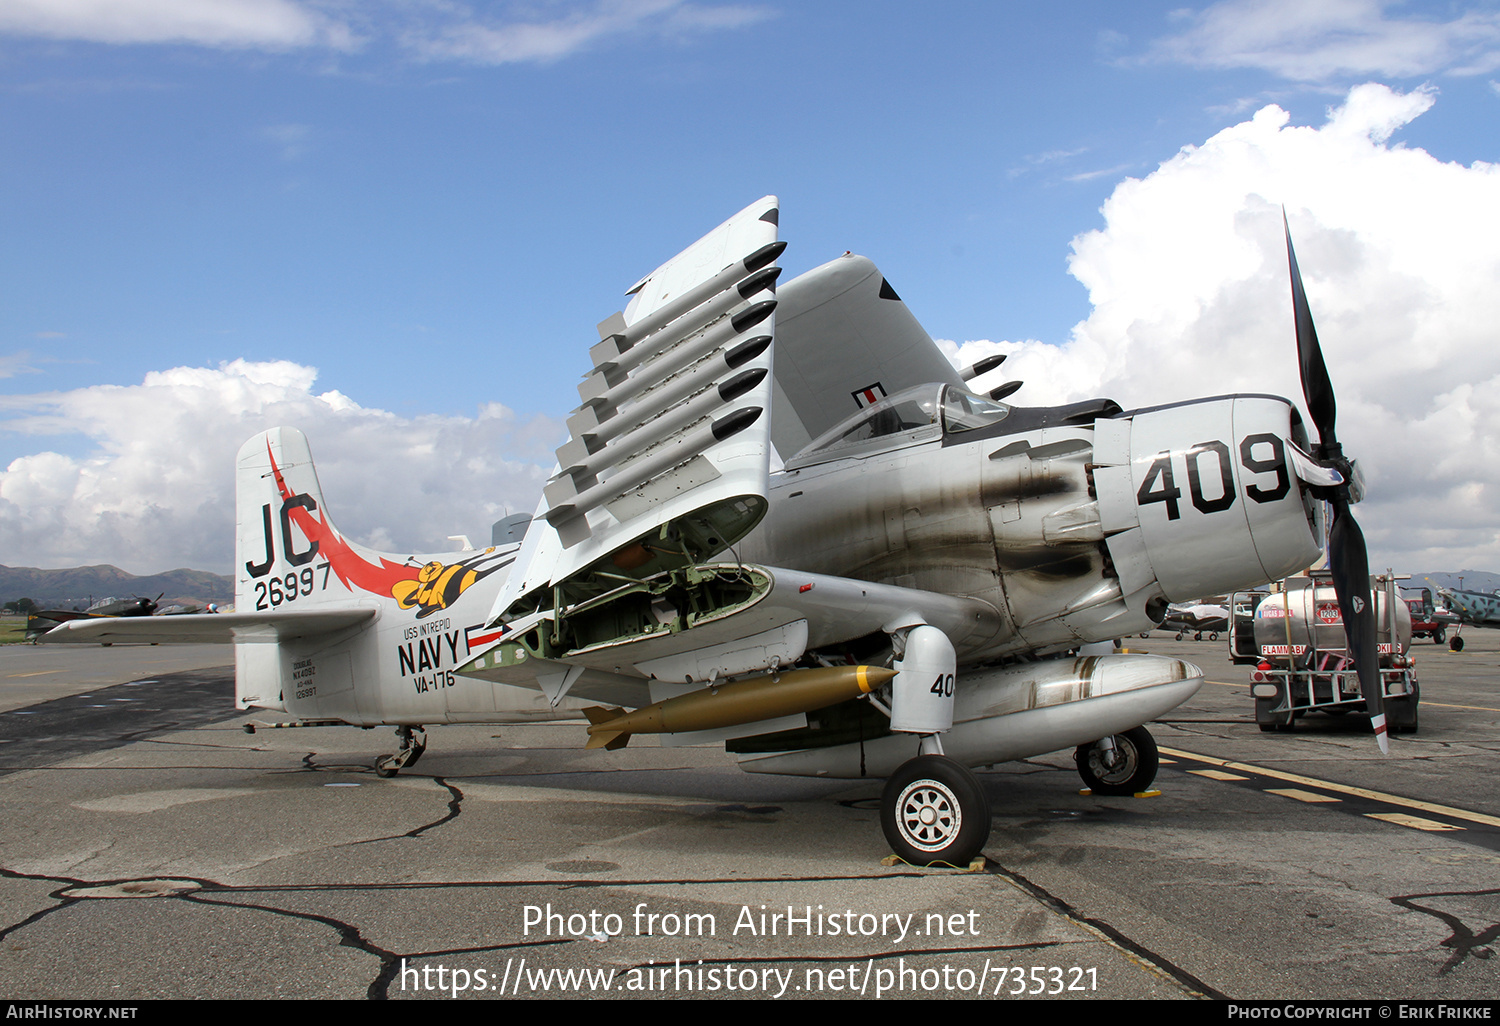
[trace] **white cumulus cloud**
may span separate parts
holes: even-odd
[[[95,450],[81,459],[46,450],[16,459],[0,473],[0,547],[10,564],[53,566],[111,563],[138,574],[184,566],[228,572],[233,555],[234,457],[242,442],[260,430],[277,425],[297,426],[309,436],[332,519],[343,532],[360,541],[403,554],[451,549],[446,536],[465,533],[477,544],[488,543],[489,525],[509,512],[531,512],[553,462],[551,449],[567,435],[560,422],[541,417],[522,422],[506,407],[490,404],[472,418],[433,416],[406,417],[361,406],[337,391],[315,393],[316,369],[285,361],[257,363],[238,360],[216,368],[180,367],[147,375],[140,385],[95,387],[0,399],[0,427],[35,436],[82,432]]]
[[[1088,288],[1093,311],[1065,343],[971,341],[948,349],[960,366],[995,351],[1012,354],[1005,366],[975,384],[988,388],[1009,377],[1027,381],[1012,401],[1040,405],[1108,394],[1129,408],[1232,392],[1270,392],[1300,399],[1282,223],[1284,204],[1339,404],[1338,436],[1369,477],[1372,495],[1355,511],[1370,541],[1373,561],[1409,569],[1500,565],[1500,291],[1500,165],[1456,165],[1390,141],[1397,130],[1436,102],[1432,91],[1401,93],[1376,83],[1356,87],[1321,127],[1295,127],[1276,105],[1181,152],[1144,178],[1122,181],[1102,208],[1105,226],[1074,238],[1069,270]]]

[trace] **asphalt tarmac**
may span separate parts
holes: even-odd
[[[582,726],[432,727],[422,762],[393,780],[374,776],[372,759],[395,748],[390,729],[319,728],[242,731],[248,716],[233,713],[229,649],[0,647],[0,993],[11,999],[286,998],[604,998],[1449,999],[1492,1000],[1500,991],[1500,791],[1491,782],[1500,741],[1500,632],[1468,631],[1464,653],[1417,642],[1422,728],[1383,757],[1359,717],[1306,717],[1291,734],[1259,732],[1243,669],[1229,665],[1223,643],[1131,638],[1131,648],[1191,658],[1207,672],[1200,694],[1151,728],[1164,752],[1156,798],[1104,798],[1081,793],[1070,751],[981,771],[995,818],[984,864],[971,872],[889,865],[878,819],[879,782],[746,776],[716,748],[660,748],[641,738],[620,752],[582,751]]]

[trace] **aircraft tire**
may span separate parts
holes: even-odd
[[[1461,652],[1464,647],[1464,639],[1461,635],[1456,635],[1449,640],[1449,646],[1451,651],[1456,652]]]
[[[924,866],[944,864],[966,868],[979,853],[990,836],[991,820],[988,799],[972,771],[945,756],[927,755],[908,760],[886,782],[881,797],[881,821],[884,834],[894,853],[907,863]]]
[[[1434,643],[1440,645],[1444,643],[1446,639],[1446,634],[1445,629],[1440,627],[1430,635]]]
[[[1115,744],[1122,757],[1120,764],[1113,768],[1105,766],[1099,757],[1102,753],[1094,744],[1079,746],[1075,752],[1075,763],[1081,778],[1094,794],[1108,796],[1131,796],[1148,789],[1153,782],[1159,767],[1159,756],[1155,740],[1144,727],[1138,727],[1114,736]]]

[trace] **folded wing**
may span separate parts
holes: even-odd
[[[570,440],[558,450],[558,461],[512,574],[495,605],[491,621],[512,619],[542,609],[585,602],[626,582],[698,562],[725,550],[757,524],[767,509],[772,342],[774,338],[778,208],[776,198],[765,196],[633,285],[630,306],[599,324],[600,342],[590,350],[593,366],[579,386],[581,403],[569,419]]]
[[[840,421],[887,395],[915,386],[935,382],[962,385],[960,376],[873,262],[864,257],[847,254],[788,281],[779,292],[775,377],[776,388],[772,440],[783,461]]]

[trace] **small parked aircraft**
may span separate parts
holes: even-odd
[[[63,610],[59,609],[39,610],[29,615],[25,636],[27,640],[36,640],[62,623],[77,620],[102,617],[148,617],[157,614],[162,593],[154,600],[146,597],[120,598],[111,596],[94,603],[84,610]]]
[[[556,470],[522,539],[480,550],[417,556],[374,553],[334,528],[302,433],[286,426],[252,437],[238,453],[237,602],[234,614],[64,624],[48,640],[234,640],[238,706],[281,710],[305,722],[396,725],[401,749],[376,763],[382,776],[413,765],[425,749],[424,724],[505,721],[505,686],[588,702],[586,746],[616,749],[647,732],[670,744],[723,741],[746,771],[886,780],[881,817],[889,844],[910,863],[967,863],[989,836],[988,799],[969,768],[1074,747],[1081,778],[1099,794],[1131,794],[1149,786],[1157,769],[1156,746],[1144,726],[1197,691],[1202,671],[1178,659],[1112,652],[1111,640],[1159,625],[1171,602],[1247,588],[1305,568],[1320,555],[1322,497],[1333,501],[1333,561],[1349,625],[1370,617],[1364,545],[1348,512],[1350,468],[1333,437],[1333,398],[1288,240],[1303,382],[1322,443],[1312,450],[1296,406],[1274,395],[1233,395],[1128,411],[1107,398],[1038,409],[971,392],[871,261],[848,253],[777,288],[779,201],[764,197],[630,287],[628,307],[601,323]]]
[[[1452,651],[1462,651],[1464,644],[1461,632],[1463,626],[1470,626],[1491,628],[1500,627],[1500,595],[1476,591],[1438,587],[1438,591],[1446,604],[1451,615],[1458,622],[1459,627],[1448,640]]]
[[[1194,633],[1194,640],[1202,640],[1203,633],[1208,633],[1211,640],[1217,640],[1219,632],[1227,630],[1229,618],[1229,608],[1223,604],[1208,602],[1174,603],[1169,606],[1166,616],[1159,627],[1164,630],[1175,630],[1178,641],[1187,633]]]

